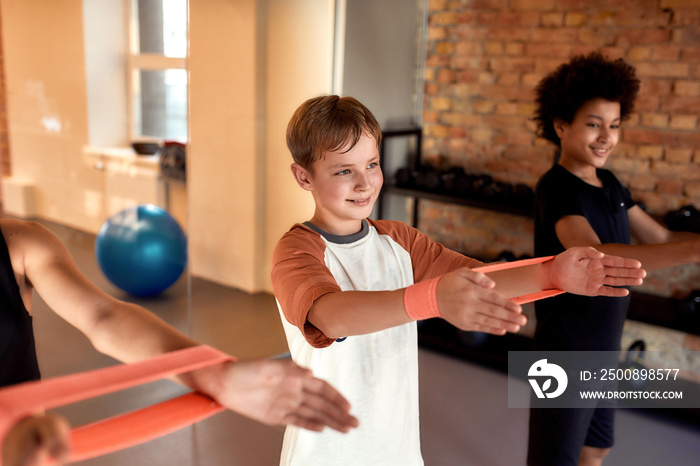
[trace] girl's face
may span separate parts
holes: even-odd
[[[620,103],[608,101],[601,98],[596,98],[585,103],[576,113],[571,124],[557,119],[554,124],[555,129],[561,141],[561,158],[559,163],[575,174],[582,171],[589,173],[597,168],[601,168],[606,162],[619,140],[621,118],[620,113]]]

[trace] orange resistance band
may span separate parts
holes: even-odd
[[[509,262],[504,262],[494,263],[476,267],[473,270],[485,273],[504,270],[537,264],[553,260],[555,256],[549,256]],[[518,304],[523,304],[546,298],[555,296],[564,293],[564,291],[557,289],[549,289],[523,295],[516,297],[510,299]]]
[[[211,347],[202,345],[175,351],[142,361],[54,378],[44,381],[33,381],[12,386],[0,390],[0,447],[11,427],[22,418],[50,409],[155,381],[169,376],[188,372],[236,359]],[[204,419],[225,409],[210,398],[202,394],[192,392],[164,402],[73,429],[71,433],[72,451],[69,462],[81,461],[140,444],[175,431]]]
[[[404,294],[404,307],[408,316],[414,320],[422,320],[437,317],[441,317],[437,302],[437,285],[442,276],[420,282],[406,288]],[[510,269],[542,263],[553,259],[556,256],[543,257],[510,262],[502,262],[494,263],[473,268],[473,270],[485,273]],[[565,292],[557,289],[548,289],[512,298],[510,299],[519,305],[542,299],[558,295]]]

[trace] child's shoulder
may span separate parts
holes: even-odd
[[[390,220],[377,220],[367,219],[368,222],[376,229],[379,234],[415,234],[418,230],[402,221]]]
[[[615,174],[611,171],[607,169],[602,168],[598,168],[600,169],[597,169],[597,173],[598,177],[602,180],[619,184],[619,181]]]
[[[320,234],[314,231],[307,226],[301,223],[294,224],[287,232],[285,232],[279,240],[275,248],[275,252],[282,250],[288,252],[292,250],[307,250],[313,247],[313,245],[317,239],[320,243],[321,238]]]
[[[430,241],[428,236],[415,227],[411,226],[404,222],[391,220],[368,220],[370,223],[376,230],[378,235],[384,235],[390,237],[399,243],[407,246],[421,240]]]
[[[539,178],[535,190],[538,192],[555,190],[556,192],[572,190],[579,184],[580,180],[577,176],[573,174],[559,164],[555,164]]]

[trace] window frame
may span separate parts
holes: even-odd
[[[135,101],[140,92],[139,83],[139,72],[144,71],[164,71],[170,69],[184,69],[187,73],[187,57],[170,57],[165,55],[149,53],[139,53],[139,34],[138,25],[133,18],[135,0],[125,0],[126,8],[126,25],[128,41],[128,51],[126,68],[127,96],[127,135],[130,141],[161,139],[154,136],[137,135],[135,129]],[[189,55],[189,46],[185,54]],[[189,78],[186,86],[189,88]],[[190,2],[186,2],[187,8]],[[189,104],[187,111],[189,113]]]

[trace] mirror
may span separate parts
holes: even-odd
[[[241,170],[242,165],[252,160],[251,170],[258,170],[265,161],[256,162],[247,151],[235,152],[237,158],[225,166],[215,160],[230,153],[227,144],[217,146],[222,134],[230,133],[231,119],[226,119],[224,130],[209,137],[207,131],[221,124],[210,120],[201,123],[199,150],[203,153],[194,200],[188,198],[188,185],[160,181],[154,170],[158,159],[133,155],[128,149],[128,100],[123,92],[106,91],[104,86],[125,89],[123,46],[124,4],[110,0],[40,4],[7,0],[0,2],[3,31],[3,55],[7,91],[8,127],[13,176],[3,180],[3,206],[7,214],[40,219],[68,246],[85,275],[114,296],[141,304],[178,328],[205,342],[242,358],[265,357],[286,352],[286,344],[272,296],[256,291],[263,290],[265,254],[262,241],[251,247],[231,235],[250,236],[243,226],[260,224],[258,207],[249,212],[249,201],[263,196],[231,195],[220,190],[232,186],[230,174],[240,174],[243,180],[232,187],[251,187],[255,193],[265,189],[265,183],[252,183],[246,179],[259,176]],[[96,262],[94,252],[95,236],[112,211],[166,195],[168,209],[189,233],[188,204],[193,203],[198,231],[190,237],[192,247],[204,259],[196,261],[201,270],[196,277],[188,271],[181,280],[155,299],[137,299],[127,295],[105,279]],[[279,444],[282,430],[263,426],[228,412],[215,418],[143,446],[94,460],[89,464],[138,464],[149,457],[149,464],[198,464],[200,447],[216,439],[228,450],[222,464],[254,464],[246,455],[268,464],[278,459],[278,451],[266,446]],[[33,309],[42,371],[46,378],[116,363],[96,352],[82,335],[53,314],[35,296]],[[166,381],[59,410],[77,425],[166,398],[181,389]],[[217,7],[225,10],[231,23],[221,31],[239,31],[239,11],[227,11],[228,1],[209,11],[212,2],[197,2],[200,28],[208,28]],[[259,101],[245,101],[246,122],[255,121]],[[251,95],[250,86],[238,90],[228,77],[221,94],[231,88],[246,98]],[[261,138],[245,126],[232,142]],[[215,83],[218,70],[207,69],[198,92],[207,92],[207,75]],[[257,36],[247,37],[249,48],[234,40],[235,50],[248,55]],[[215,98],[197,95],[205,109],[199,113],[209,115]],[[256,25],[255,12],[251,10],[245,21]],[[104,19],[123,18],[110,26],[104,25]],[[93,53],[99,50],[117,50],[117,54]],[[211,42],[200,42],[203,50],[211,49]],[[93,73],[103,76],[101,81],[87,78]],[[198,66],[209,68],[208,56]],[[122,50],[122,62],[113,58]],[[267,447],[256,448],[259,441]],[[218,110],[230,111],[225,105]]]
[[[105,279],[94,260],[94,239],[108,212],[125,206],[120,199],[136,195],[168,198],[168,207],[190,235],[190,268],[186,276],[160,298],[136,301],[201,341],[243,358],[273,356],[287,349],[268,285],[270,254],[281,234],[299,219],[309,217],[310,202],[296,187],[288,172],[289,160],[283,133],[291,113],[304,98],[326,92],[341,92],[369,103],[383,127],[397,129],[418,121],[422,113],[422,86],[414,84],[414,73],[420,74],[422,58],[385,64],[382,54],[398,60],[397,45],[413,47],[417,12],[411,12],[402,1],[269,0],[265,1],[190,0],[188,7],[191,24],[188,67],[191,81],[188,110],[191,116],[187,185],[160,181],[153,173],[155,159],[134,156],[124,164],[122,151],[84,151],[85,146],[126,147],[130,141],[124,63],[96,50],[114,50],[123,57],[126,4],[112,0],[39,2],[0,0],[7,96],[10,112],[9,131],[13,160],[11,181],[4,181],[5,207],[12,201],[17,213],[51,217],[52,228],[72,251],[86,275],[118,297],[127,297]],[[195,464],[216,445],[223,456],[217,464],[275,464],[281,440],[281,429],[266,427],[228,413],[152,443],[89,462],[96,465],[137,464]],[[41,310],[37,299],[35,306],[37,335],[62,336],[54,342],[38,336],[45,377],[115,363],[95,352],[85,338],[46,309]],[[66,414],[77,424],[107,414],[171,394],[173,386],[165,382],[111,399],[97,400]],[[424,426],[444,426],[444,417],[425,415]],[[86,78],[92,73],[103,75],[102,82]],[[333,24],[344,25],[347,29],[342,37]],[[515,435],[522,435],[525,424],[517,424]],[[108,27],[102,20],[122,18]],[[122,91],[104,91],[105,84]],[[379,28],[387,37],[373,36]],[[457,364],[453,372],[464,370]]]

